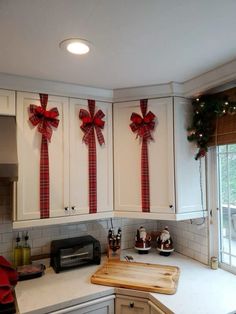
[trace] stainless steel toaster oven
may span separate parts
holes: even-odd
[[[101,249],[100,242],[93,237],[89,235],[85,236],[63,239],[59,240],[55,240],[51,242],[51,251],[50,264],[54,269],[56,273],[71,268],[77,267],[88,264],[100,264],[101,258]]]

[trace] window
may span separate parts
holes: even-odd
[[[219,260],[222,266],[226,268],[231,271],[236,273],[236,144],[231,145],[224,145],[218,146],[216,150],[217,154],[217,172],[218,194],[218,221],[219,255]]]

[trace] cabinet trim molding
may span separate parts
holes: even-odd
[[[171,214],[173,213],[149,213],[139,212],[133,212],[115,211],[114,216],[114,217],[127,218],[134,218],[134,213],[135,213],[135,218],[140,219],[160,220],[179,221],[191,219],[193,219],[207,217],[208,213],[206,209],[203,213],[203,211],[192,212],[182,213]]]
[[[24,229],[29,227],[46,226],[61,224],[74,223],[79,223],[79,222],[95,220],[113,218],[115,214],[111,211],[112,212],[103,212],[94,214],[76,215],[71,215],[59,217],[44,219],[27,220],[21,221],[14,221],[13,224],[13,229]]]
[[[115,295],[114,294],[112,295],[96,299],[91,301],[85,302],[84,303],[69,307],[69,309],[68,307],[61,310],[55,311],[51,313],[55,314],[59,314],[68,313],[68,309],[71,311],[80,310],[78,309],[83,309],[83,308],[98,304],[115,299]]]
[[[133,212],[128,212],[116,211],[114,212],[111,211],[107,212],[103,212],[94,214],[76,215],[71,215],[60,217],[51,218],[40,220],[40,219],[20,221],[13,221],[13,229],[21,229],[28,228],[29,226],[33,227],[42,226],[47,226],[60,224],[75,223],[79,223],[79,222],[103,219],[107,219],[116,217],[125,218],[133,218],[134,214]],[[164,214],[135,212],[135,217],[138,219],[161,220],[178,221],[189,219],[203,218],[203,211],[198,212],[187,213],[175,214]],[[208,217],[208,212],[204,210],[204,217]],[[95,216],[92,215],[97,215]]]

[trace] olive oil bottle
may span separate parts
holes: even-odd
[[[30,246],[28,242],[29,238],[28,233],[27,231],[24,236],[24,243],[22,249],[22,263],[23,265],[27,265],[31,264],[31,250]]]
[[[15,267],[23,265],[22,264],[22,248],[20,244],[21,239],[19,233],[18,234],[16,238],[16,245],[13,252],[13,257],[14,265]]]

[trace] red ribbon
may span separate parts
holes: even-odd
[[[135,133],[137,133],[137,138],[138,136],[142,139],[141,160],[141,184],[142,206],[142,212],[150,212],[150,198],[149,175],[148,149],[147,145],[149,140],[153,140],[151,133],[155,127],[155,119],[156,117],[150,110],[147,114],[147,106],[148,100],[144,99],[140,101],[140,105],[142,116],[136,113],[132,113],[130,120],[133,122],[130,124],[131,130]]]
[[[42,138],[40,156],[40,218],[49,218],[50,198],[49,170],[48,144],[51,139],[52,133],[52,127],[57,128],[59,123],[58,117],[59,113],[57,108],[53,108],[48,111],[46,110],[48,99],[48,94],[40,94],[40,100],[41,106],[38,106],[31,104],[29,110],[31,115],[30,115],[29,119],[33,126],[38,125],[37,130],[42,134]]]
[[[89,213],[97,213],[97,171],[96,150],[96,146],[95,133],[96,131],[97,138],[100,145],[104,144],[105,142],[103,135],[101,130],[104,128],[105,123],[102,119],[105,115],[102,110],[98,110],[95,114],[95,100],[88,100],[88,105],[89,111],[81,109],[79,113],[79,117],[82,121],[81,129],[84,133],[83,140],[88,147],[89,172]]]

